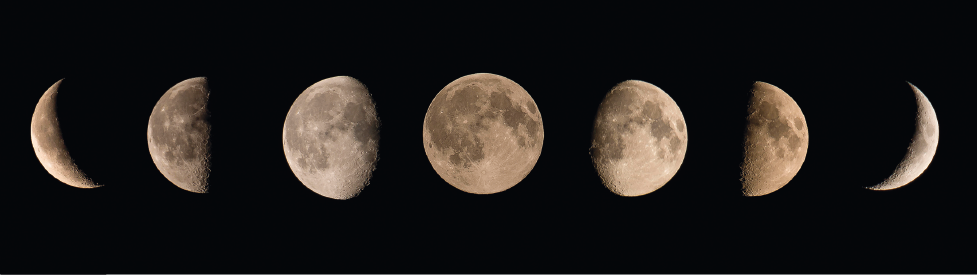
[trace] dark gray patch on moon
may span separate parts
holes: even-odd
[[[684,145],[684,143],[682,139],[676,138],[672,138],[669,143],[669,147],[671,152],[677,152],[682,149],[683,149]]]
[[[796,150],[802,146],[803,144],[802,139],[795,134],[793,134],[788,137],[788,145],[791,150]]]
[[[154,108],[149,120],[148,139],[151,154],[155,163],[163,175],[180,188],[197,193],[207,193],[209,189],[210,161],[210,132],[211,128],[209,120],[208,101],[210,92],[206,78],[200,77],[182,81],[171,88],[163,95]]]
[[[526,137],[518,134],[518,127],[520,124],[527,127],[527,135],[531,142],[535,141],[537,136],[540,123],[531,119],[520,107],[512,102],[508,95],[512,93],[510,90],[505,93],[492,93],[490,97],[491,107],[497,110],[496,113],[500,113],[503,119],[504,124],[509,127],[512,134],[517,136],[519,146],[524,148],[527,147],[526,141]],[[483,120],[492,116],[483,116]]]
[[[929,145],[926,139],[919,139],[918,141],[914,141],[915,144],[912,144],[912,145],[917,147],[918,148],[925,148]]]
[[[761,101],[757,108],[757,112],[761,115],[758,117],[770,120],[775,120],[779,118],[779,111],[777,108],[777,106],[767,101]]]

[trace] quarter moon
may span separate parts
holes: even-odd
[[[789,95],[779,88],[764,82],[755,82],[752,89],[752,95],[749,101],[748,112],[744,143],[744,159],[741,165],[741,173],[742,195],[747,196],[762,196],[778,190],[787,184],[799,171],[805,159],[808,148],[809,136],[806,120],[801,110],[797,104]]]
[[[914,92],[917,104],[916,129],[906,154],[893,173],[887,179],[880,183],[866,188],[872,190],[892,190],[906,185],[914,180],[926,170],[934,158],[939,138],[939,127],[937,118],[932,105],[926,96],[915,86],[907,82]]]
[[[319,81],[303,91],[293,103],[287,114],[283,129],[283,146],[286,159],[295,176],[308,188],[322,196],[335,199],[344,200],[358,196],[369,183],[378,161],[379,121],[373,99],[366,87],[356,79],[346,76],[338,76]]]
[[[37,104],[31,120],[31,140],[35,153],[45,170],[57,179],[70,186],[81,188],[92,188],[104,186],[95,182],[78,168],[74,160],[70,155],[65,144],[60,127],[57,111],[57,95],[63,79],[53,84],[42,96]]]
[[[628,80],[618,84],[609,91],[600,105],[594,125],[592,144],[590,150],[593,163],[606,188],[617,195],[630,197],[648,194],[662,187],[675,175],[684,160],[687,144],[687,135],[684,117],[675,101],[661,89],[647,82],[635,80]]]
[[[210,137],[211,125],[209,119],[208,103],[210,93],[207,77],[198,77],[185,80],[175,85],[165,92],[155,106],[150,116],[148,126],[147,135],[150,154],[159,171],[171,182],[180,188],[195,193],[208,193],[210,188],[211,150]]]
[[[435,171],[449,184],[462,191],[474,194],[491,194],[501,192],[511,188],[520,182],[530,173],[540,156],[544,137],[541,115],[533,99],[526,90],[512,80],[495,74],[478,73],[461,77],[448,84],[437,94],[427,110],[423,127],[423,143],[425,151]]]

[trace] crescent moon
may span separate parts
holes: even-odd
[[[907,82],[914,92],[917,104],[916,129],[911,142],[903,159],[897,166],[892,175],[882,182],[866,188],[872,190],[892,190],[906,185],[914,180],[926,170],[932,161],[935,154],[939,138],[939,127],[937,118],[931,103],[925,95],[915,86]]]
[[[59,123],[56,111],[58,90],[63,79],[53,84],[42,96],[37,105],[33,114],[31,124],[31,140],[36,155],[43,166],[52,176],[70,186],[81,188],[92,188],[104,186],[95,182],[79,169],[73,159],[69,154],[65,145]]]

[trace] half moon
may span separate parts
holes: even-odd
[[[206,78],[198,77],[185,80],[171,87],[156,104],[149,119],[147,134],[150,154],[159,171],[171,182],[182,189],[196,193],[207,193],[209,189],[210,163],[211,158],[210,145],[210,134],[211,126],[209,120],[208,101],[210,92]]]
[[[809,136],[805,117],[796,102],[782,90],[772,85],[762,82],[755,82],[753,87],[748,109],[747,123],[744,142],[744,160],[741,166],[742,195],[747,196],[762,196],[773,192],[783,187],[797,174],[805,159],[808,148]]]
[[[914,180],[926,170],[934,158],[939,138],[939,127],[936,115],[932,105],[926,96],[915,86],[907,82],[914,92],[917,104],[916,129],[911,142],[903,159],[897,166],[893,174],[881,183],[866,188],[876,190],[892,190],[906,185]]]
[[[659,189],[669,181],[677,172],[684,160],[687,146],[687,134],[685,121],[681,111],[673,99],[658,87],[646,82],[637,80],[628,80],[618,84],[609,91],[600,105],[594,125],[591,152],[592,161],[605,186],[615,194],[629,197],[645,195]]]
[[[42,96],[36,106],[31,123],[31,140],[36,155],[43,166],[52,176],[70,186],[81,188],[93,188],[104,186],[96,183],[77,167],[75,162],[68,152],[64,142],[57,115],[57,95],[62,79],[53,84]]]

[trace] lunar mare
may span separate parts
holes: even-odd
[[[165,92],[155,106],[150,116],[147,133],[148,143],[150,154],[159,171],[171,182],[182,189],[196,193],[209,193],[210,182],[211,154],[210,134],[211,128],[209,120],[208,103],[210,92],[207,80],[204,76],[185,80],[175,85]]]
[[[590,150],[593,163],[605,186],[613,193],[623,196],[641,196],[652,192],[662,187],[675,175],[684,160],[687,144],[687,135],[684,117],[675,101],[666,93],[650,83],[634,80],[628,80],[617,85],[609,91],[600,105],[594,125],[592,144]]]
[[[744,143],[744,160],[741,165],[741,174],[742,192],[744,196],[762,196],[773,192],[785,186],[799,171],[805,159],[808,148],[809,136],[805,117],[796,102],[782,90],[772,85],[762,82],[756,82],[752,89],[752,96],[749,101],[747,121]]]
[[[524,179],[532,170],[540,156],[544,137],[541,115],[534,101],[527,91],[510,79],[495,74],[479,73],[461,77],[451,82],[438,93],[428,108],[423,125],[423,140],[425,152],[434,169],[446,182],[464,192],[476,194],[493,194],[509,189]]]
[[[915,86],[907,82],[912,89],[915,95],[917,106],[917,112],[915,125],[916,129],[910,144],[903,159],[897,166],[894,172],[887,179],[880,183],[866,188],[873,190],[889,190],[898,188],[906,185],[914,180],[926,170],[934,158],[939,138],[939,127],[936,115],[932,105],[926,96]]]
[[[338,76],[319,81],[302,92],[292,105],[286,117],[283,132],[283,147],[287,162],[295,175],[306,187],[320,195],[335,199],[345,200],[358,196],[369,183],[378,160],[379,121],[373,99],[365,86],[356,79],[346,76]]]
[[[45,170],[58,180],[70,186],[81,188],[92,188],[104,186],[95,182],[78,168],[74,160],[70,155],[65,144],[58,119],[57,108],[57,95],[63,79],[53,84],[42,96],[37,104],[31,120],[31,140],[35,153]]]

